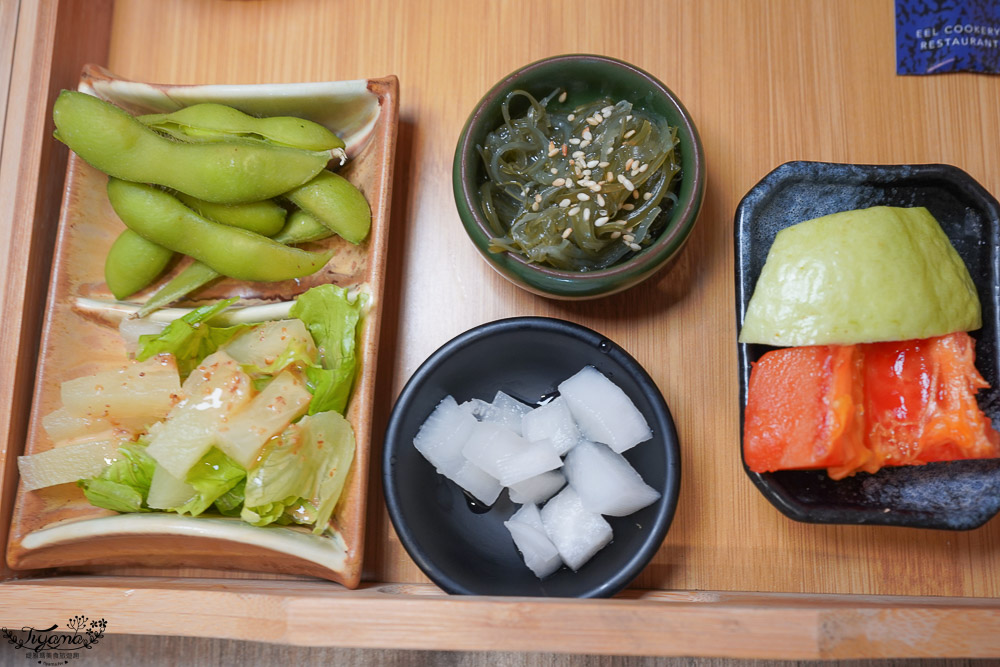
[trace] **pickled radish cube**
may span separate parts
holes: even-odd
[[[610,524],[599,514],[585,509],[576,491],[571,486],[567,486],[541,508],[540,514],[546,534],[557,549],[564,562],[574,570],[578,570],[612,539],[612,530]]]
[[[569,409],[566,399],[561,396],[525,414],[522,420],[522,434],[528,441],[550,440],[557,454],[562,455],[569,451],[580,439],[580,432]]]
[[[89,376],[69,380],[61,384],[60,391],[63,406],[70,415],[90,419],[97,418],[122,419],[134,417],[163,419],[178,401],[181,387],[176,364],[172,355],[160,354],[141,362],[135,362],[122,369],[105,371]]]
[[[543,503],[551,497],[565,485],[567,480],[563,473],[557,470],[551,470],[511,485],[509,489],[509,497],[512,502],[520,504],[530,503],[537,504]]]
[[[521,422],[524,415],[531,411],[531,407],[511,397],[502,391],[497,391],[492,403],[478,402],[475,414],[480,421],[499,424],[508,428],[518,435],[522,434]]]
[[[511,517],[510,521],[523,523],[544,533],[544,528],[538,505],[532,503],[523,504]]]
[[[441,474],[455,473],[464,465],[465,459],[462,454],[462,449],[477,423],[476,418],[468,411],[460,407],[452,396],[446,396],[436,407],[420,427],[413,441],[415,447]]]
[[[566,456],[563,471],[571,486],[578,494],[583,505],[587,510],[610,516],[626,516],[653,503],[660,498],[660,493],[645,483],[640,475],[623,456],[600,444],[582,441]]]
[[[107,439],[91,441],[58,447],[30,455],[18,456],[18,466],[24,490],[29,491],[50,486],[72,482],[97,475],[118,458],[118,440]]]
[[[575,375],[561,383],[558,387],[561,396],[565,398],[584,438],[607,445],[613,450],[620,453],[652,437],[652,433],[644,417],[622,390],[593,366],[587,366]]]
[[[526,522],[516,520],[517,514],[504,524],[510,534],[525,563],[539,579],[545,578],[559,569],[563,563],[558,551],[545,534],[539,518],[537,527]],[[534,505],[524,505],[534,509],[536,516],[538,511]]]
[[[561,467],[563,461],[551,448],[543,443],[529,443],[508,428],[492,422],[477,422],[462,451],[463,455],[470,461],[498,480],[506,487],[547,471]]]
[[[456,470],[445,473],[448,478],[485,505],[492,505],[498,498],[503,488],[499,481],[468,460],[464,460],[463,464]]]

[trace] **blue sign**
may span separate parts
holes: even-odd
[[[897,59],[897,73],[922,75],[952,72],[973,72],[1000,73],[1000,0],[895,0]]]

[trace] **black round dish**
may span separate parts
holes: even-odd
[[[573,597],[608,597],[625,588],[651,560],[663,541],[675,512],[680,480],[680,460],[678,442],[671,415],[658,388],[641,366],[622,348],[591,329],[553,318],[521,317],[487,323],[459,335],[431,355],[409,380],[397,401],[389,421],[383,455],[384,490],[390,518],[404,547],[423,572],[446,592],[459,594]],[[490,401],[499,389],[530,405],[553,393],[560,382],[591,364],[620,386],[645,416],[653,432],[653,439],[635,446],[624,454],[648,484],[662,493],[661,500],[626,518],[606,517],[613,528],[614,540],[576,573],[565,567],[543,580],[538,580],[523,562],[503,522],[517,509],[505,491],[490,509],[470,505],[461,489],[437,472],[412,445],[413,439],[424,420],[447,394],[461,402],[475,397]]]
[[[982,307],[983,328],[969,333],[976,341],[976,367],[991,386],[977,395],[980,406],[996,427],[1000,425],[1000,310],[996,286],[1000,284],[1000,204],[980,185],[961,169],[946,165],[859,165],[793,161],[777,167],[746,194],[735,214],[736,306],[738,327],[742,327],[747,306],[777,231],[799,222],[842,211],[878,206],[925,207],[933,214],[967,266],[976,285]],[[810,523],[873,524],[959,530],[976,528],[1000,512],[1000,459],[932,463],[922,466],[886,467],[873,474],[861,473],[835,482],[823,471],[788,471],[760,474],[744,469],[761,493],[789,518]],[[738,344],[741,431],[751,365],[769,350],[768,346]]]

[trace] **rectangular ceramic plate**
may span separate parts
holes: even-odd
[[[792,161],[778,167],[753,188],[740,203],[735,218],[736,296],[737,320],[741,327],[748,303],[777,231],[799,222],[842,211],[878,206],[925,207],[933,214],[967,266],[976,285],[983,312],[983,328],[969,333],[976,341],[976,367],[991,386],[977,395],[980,406],[996,427],[1000,426],[1000,349],[997,342],[1000,323],[997,288],[1000,283],[1000,204],[965,172],[947,165],[858,165]],[[785,471],[761,474],[745,471],[768,500],[790,518],[813,523],[876,524],[945,529],[970,529],[980,526],[1000,511],[1000,459],[935,463],[922,466],[885,467],[874,474],[860,473],[839,481],[830,480],[825,471]],[[769,350],[769,346],[740,344],[739,371],[741,434],[751,365]]]
[[[11,567],[23,569],[100,563],[163,567],[191,566],[319,576],[353,587],[360,582],[376,357],[380,320],[393,159],[397,128],[398,84],[396,78],[293,84],[180,86],[144,84],[121,79],[98,67],[86,66],[79,87],[135,113],[170,111],[200,101],[222,102],[256,115],[295,115],[323,123],[346,141],[349,161],[338,171],[361,190],[372,207],[372,229],[368,238],[356,247],[335,236],[313,246],[335,248],[335,256],[321,272],[300,280],[266,284],[221,280],[181,306],[193,306],[231,296],[241,296],[240,306],[288,301],[312,286],[325,283],[364,287],[372,296],[372,305],[363,322],[359,338],[360,370],[346,416],[354,427],[358,446],[345,491],[332,520],[330,536],[318,537],[299,527],[254,527],[236,520],[159,514],[119,515],[90,505],[76,485],[68,484],[27,492],[19,486],[7,553]],[[114,301],[103,282],[103,262],[109,247],[123,227],[106,199],[106,176],[70,154],[47,304],[26,454],[38,453],[54,446],[41,426],[41,418],[60,406],[59,388],[62,381],[126,364],[126,352],[117,331],[122,306]],[[142,302],[154,287],[132,298]]]

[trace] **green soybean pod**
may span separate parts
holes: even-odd
[[[179,192],[174,195],[185,204],[206,218],[220,223],[245,229],[266,236],[273,236],[285,226],[287,212],[283,207],[272,200],[267,200],[242,204],[220,204],[206,201]]]
[[[334,233],[315,218],[302,210],[296,210],[289,215],[285,226],[271,239],[286,245],[322,240],[330,236]]]
[[[352,184],[344,178],[328,170],[323,170],[314,179],[302,186],[285,193],[285,197],[301,209],[314,217],[334,232],[352,243],[358,244],[368,235],[371,224],[371,209],[363,194]]]
[[[63,91],[54,103],[53,116],[56,128],[55,136],[95,168],[122,180],[162,185],[207,201],[226,204],[253,202],[272,198],[309,181],[324,168],[331,156],[329,152],[316,152],[252,142],[226,142],[191,144],[174,141],[156,133],[119,108],[90,95],[73,91]]]
[[[217,271],[198,261],[194,261],[164,285],[147,301],[137,313],[138,317],[144,317],[157,310],[185,297],[220,276]],[[294,211],[289,217],[285,227],[271,239],[286,245],[319,240],[329,237],[333,233],[309,215],[301,211]]]
[[[202,142],[220,141],[232,138],[240,138],[267,141],[277,145],[317,151],[342,149],[346,146],[338,136],[322,125],[309,120],[290,116],[257,117],[246,114],[230,106],[214,103],[199,103],[165,114],[152,114],[136,117],[143,124],[185,141]]]
[[[109,251],[105,263],[105,282],[116,299],[122,300],[150,285],[164,270],[174,256],[174,252],[144,238],[130,229],[125,229],[118,237]]]
[[[241,280],[271,282],[303,277],[311,274],[323,267],[332,256],[332,252],[310,252],[285,246],[268,238],[242,229],[213,222],[202,217],[168,193],[151,186],[110,178],[108,184],[108,196],[113,208],[127,226],[149,240],[162,246],[190,256],[224,275]]]

